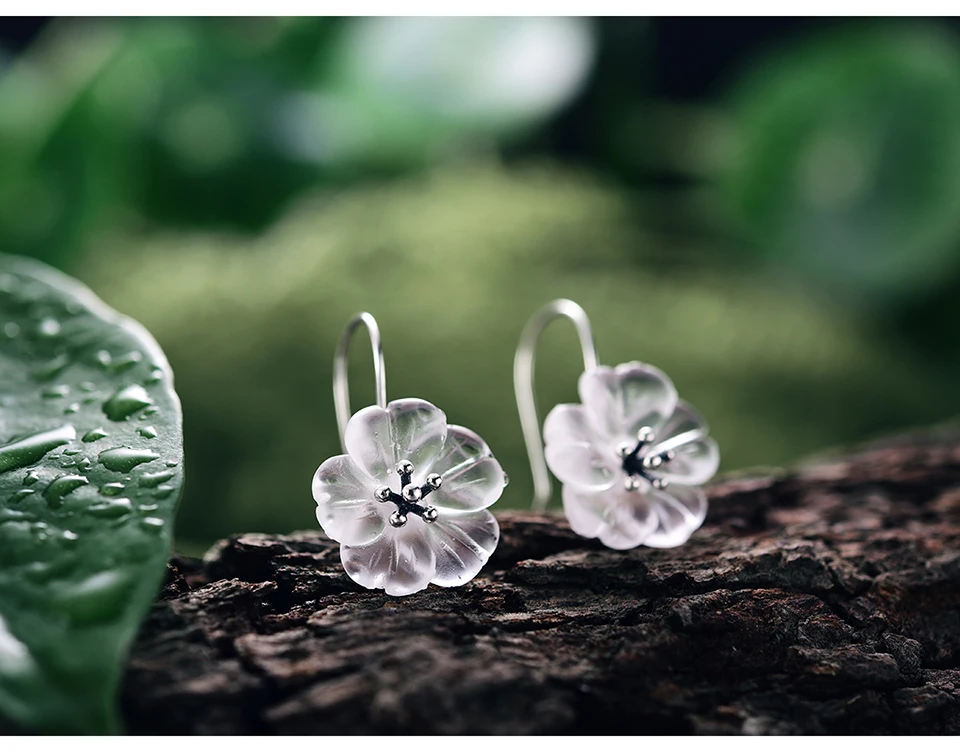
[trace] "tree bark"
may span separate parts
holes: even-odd
[[[133,650],[122,696],[127,729],[136,733],[473,733],[640,734],[673,733],[960,733],[960,439],[956,434],[905,438],[787,473],[728,479],[711,487],[707,523],[682,548],[614,551],[572,534],[562,516],[501,512],[502,542],[481,575],[466,586],[395,598],[354,585],[341,570],[337,546],[317,531],[281,536],[249,534],[222,541],[200,562],[174,558],[168,581]]]

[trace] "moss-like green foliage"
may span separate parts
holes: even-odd
[[[315,525],[309,480],[320,461],[339,451],[331,394],[331,363],[335,343],[350,314],[367,309],[378,318],[385,341],[388,398],[419,396],[442,407],[451,422],[469,426],[486,438],[512,479],[500,504],[522,508],[530,503],[531,485],[513,396],[512,359],[521,328],[537,306],[562,295],[580,302],[592,318],[602,363],[613,364],[639,358],[669,372],[682,395],[703,410],[720,444],[724,470],[757,463],[778,463],[879,430],[936,416],[936,384],[919,391],[911,360],[881,336],[780,280],[758,278],[664,246],[635,226],[636,200],[581,176],[545,167],[509,171],[483,167],[456,170],[307,201],[262,239],[249,241],[226,237],[165,237],[146,244],[112,243],[86,261],[84,277],[109,302],[143,321],[156,334],[175,368],[186,417],[186,446],[192,472],[179,528],[186,537],[205,538],[237,530],[284,530]],[[572,331],[559,324],[547,331],[538,363],[540,405],[576,400],[576,380],[582,366]],[[354,347],[354,410],[373,400],[372,371],[364,341]]]

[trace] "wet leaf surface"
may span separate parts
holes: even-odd
[[[43,264],[0,254],[0,723],[49,732],[102,733],[116,730],[114,704],[121,667],[129,645],[161,581],[172,538],[172,523],[182,484],[182,418],[169,367],[155,340],[143,327],[111,310],[82,285]]]

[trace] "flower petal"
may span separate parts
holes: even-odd
[[[706,437],[678,445],[674,450],[674,459],[664,464],[659,472],[666,479],[672,483],[678,483],[686,485],[698,485],[706,482],[715,474],[719,466],[720,459],[718,446],[713,439]]]
[[[603,453],[590,444],[548,444],[545,448],[545,457],[550,470],[565,486],[569,485],[580,491],[595,492],[611,488],[620,475],[615,464],[616,457],[612,454]]]
[[[446,516],[442,516],[428,528],[436,558],[436,574],[431,582],[446,587],[461,585],[475,577],[496,547],[499,540],[499,526],[493,515],[485,509],[477,513]]]
[[[410,460],[418,473],[426,474],[438,456],[444,444],[447,433],[447,418],[443,411],[432,404],[421,399],[410,398],[391,401],[386,408],[390,418],[391,436],[394,452],[394,464],[402,460]]]
[[[379,484],[384,484],[396,478],[395,465],[401,460],[410,460],[418,472],[426,473],[442,447],[446,434],[446,416],[442,411],[426,401],[411,398],[391,401],[385,409],[375,406],[367,406],[352,416],[346,427],[344,443],[350,456]]]
[[[491,505],[499,499],[506,484],[506,477],[499,463],[491,454],[486,444],[477,434],[461,426],[449,425],[444,445],[430,470],[440,474],[443,480],[441,488],[431,493],[425,502],[438,508],[460,512],[481,510]]]
[[[385,409],[375,405],[371,405],[360,410],[351,417],[347,424],[344,435],[344,444],[349,455],[374,481],[377,486],[387,483],[395,464],[390,434],[389,417]]]
[[[582,404],[557,404],[548,414],[543,427],[543,438],[545,444],[588,444],[597,443],[597,438],[590,426],[586,411]]]
[[[581,492],[565,485],[562,489],[562,499],[565,514],[572,530],[580,536],[588,538],[595,538],[605,526],[606,522],[603,515],[610,503],[607,492]]]
[[[703,417],[694,407],[684,400],[678,400],[675,408],[671,416],[657,431],[657,449],[667,449],[708,434],[708,427]]]
[[[316,517],[327,536],[343,544],[360,545],[371,543],[381,535],[385,527],[382,506],[374,500],[372,481],[348,455],[341,455],[330,458],[320,465],[314,476],[312,485],[313,495],[317,504]]]
[[[675,547],[687,541],[694,531],[698,529],[705,519],[707,508],[707,501],[704,493],[698,488],[680,485],[672,485],[662,492],[651,488],[647,493],[648,498],[652,505],[657,521],[657,528],[645,541],[645,545],[661,548]]]
[[[345,572],[357,583],[369,589],[384,589],[387,594],[397,596],[410,594],[424,589],[435,575],[436,559],[424,527],[428,524],[410,514],[407,524],[400,528],[388,528],[379,539],[365,546],[341,545],[341,558]]]
[[[565,513],[573,531],[587,538],[597,537],[608,547],[616,549],[628,549],[643,544],[656,527],[657,521],[648,501],[642,493],[619,490],[612,490],[599,493],[582,493],[564,485],[562,496]]]
[[[579,393],[593,429],[609,440],[634,440],[638,429],[645,426],[657,430],[673,414],[677,401],[676,390],[666,374],[652,366],[635,361],[619,365],[615,368],[601,366],[583,373],[579,380]]]

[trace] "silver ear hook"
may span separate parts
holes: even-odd
[[[534,389],[534,370],[536,345],[541,333],[550,322],[558,318],[566,318],[572,322],[578,334],[582,352],[585,372],[598,367],[598,358],[589,320],[581,306],[569,299],[557,299],[545,305],[534,314],[523,329],[515,356],[514,367],[514,386],[521,425],[531,467],[534,485],[533,509],[537,511],[545,511],[551,496],[552,486],[545,458]]]
[[[354,333],[361,325],[365,326],[369,334],[374,364],[376,403],[380,408],[387,408],[384,357],[379,328],[375,319],[370,313],[362,312],[352,317],[347,324],[338,342],[334,358],[333,383],[333,391],[337,424],[343,453],[347,452],[344,439],[346,426],[351,416],[348,376],[348,355],[350,343]]]

